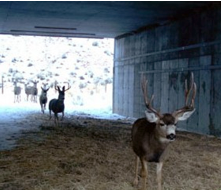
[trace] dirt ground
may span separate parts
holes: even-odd
[[[10,150],[0,151],[0,189],[3,190],[136,190],[141,186],[133,187],[132,183],[134,176],[134,166],[135,156],[131,148],[131,140],[130,135],[131,125],[131,121],[125,120],[107,120],[91,118],[86,116],[72,116],[62,122],[59,127],[53,126],[53,122],[49,122],[47,118],[40,113],[29,118],[27,125],[36,120],[41,121],[38,127],[38,130],[26,131],[17,139],[17,146]],[[169,156],[163,167],[163,190],[221,190],[221,140],[214,137],[210,137],[193,134],[185,132],[178,132],[176,141],[171,144]],[[148,165],[149,171],[148,186],[150,190],[156,189],[156,165],[152,163]]]

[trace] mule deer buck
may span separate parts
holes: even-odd
[[[175,140],[176,136],[176,126],[177,122],[188,119],[192,114],[195,110],[194,106],[194,102],[196,94],[196,85],[194,81],[194,77],[191,73],[191,82],[190,87],[188,90],[187,80],[185,80],[185,106],[177,110],[172,113],[166,113],[162,114],[154,109],[151,104],[154,98],[154,94],[149,100],[147,94],[147,81],[143,76],[142,85],[142,89],[147,110],[145,112],[146,118],[137,119],[134,123],[132,127],[132,148],[136,155],[135,174],[134,185],[138,185],[138,175],[139,159],[142,165],[141,170],[142,186],[142,190],[146,190],[147,166],[147,162],[157,162],[157,168],[156,170],[157,174],[157,178],[158,190],[161,190],[161,180],[163,163],[167,154],[168,150],[168,145]],[[189,100],[190,93],[192,97],[190,101]]]
[[[51,111],[55,112],[54,113],[55,124],[56,123],[58,123],[58,113],[62,113],[62,117],[61,120],[63,120],[64,114],[65,105],[64,104],[65,95],[65,91],[69,90],[71,87],[71,85],[70,87],[68,82],[68,88],[66,90],[64,85],[62,88],[62,90],[59,88],[61,87],[55,86],[55,90],[58,91],[59,94],[58,99],[54,99],[50,100],[49,105],[49,110],[50,118],[48,119],[51,119]]]
[[[17,86],[17,81],[14,81],[14,104],[16,102],[20,102],[21,100],[21,87],[19,86]]]
[[[46,89],[45,85],[46,86],[45,84],[43,89],[41,86],[42,91],[40,96],[39,99],[40,104],[42,113],[44,114],[44,110],[46,109],[47,99],[47,92],[50,88],[50,87]]]

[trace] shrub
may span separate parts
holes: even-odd
[[[29,67],[33,66],[33,64],[31,63],[29,63],[28,66]]]
[[[92,43],[92,46],[99,46],[99,43],[96,41]]]

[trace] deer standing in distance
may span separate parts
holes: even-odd
[[[14,104],[16,102],[20,102],[21,100],[21,87],[19,86],[17,86],[17,82],[18,81],[14,80]]]
[[[43,84],[43,87],[41,87],[42,91],[40,96],[39,99],[40,104],[42,113],[44,114],[44,110],[46,109],[47,99],[48,101],[47,96],[47,92],[50,88],[51,87],[46,88],[46,85],[48,84]]]
[[[33,83],[32,90],[31,94],[32,92],[31,96],[32,94],[32,102],[38,103],[37,102],[37,97],[38,93],[37,84],[39,81],[35,81],[37,80],[31,82]]]
[[[27,102],[29,98],[29,95],[32,95],[32,86],[28,86],[28,83],[23,84],[25,85],[25,93],[27,97]]]
[[[178,121],[186,120],[192,115],[195,110],[194,106],[194,102],[196,94],[196,85],[194,81],[193,73],[191,73],[191,80],[190,87],[188,90],[187,80],[185,80],[185,106],[177,110],[172,113],[166,113],[162,114],[154,109],[151,104],[154,98],[154,94],[149,100],[147,94],[147,80],[143,77],[141,84],[145,103],[147,109],[145,112],[146,117],[138,119],[133,124],[131,133],[132,139],[132,148],[136,155],[135,170],[135,178],[133,184],[138,186],[138,175],[139,159],[141,163],[141,166],[142,190],[146,190],[147,174],[147,162],[157,162],[157,170],[156,168],[157,178],[158,190],[161,190],[161,180],[163,163],[166,157],[168,150],[168,145],[175,140],[176,136],[176,125]],[[192,97],[190,101],[189,100],[190,93]]]
[[[37,85],[38,81],[31,81],[33,84],[33,86],[28,86],[28,82],[27,85],[25,82],[25,92],[27,96],[27,102],[29,98],[29,94],[31,97],[30,101],[31,100],[33,102],[37,102],[37,96],[38,92]]]
[[[64,103],[65,95],[65,91],[69,90],[71,87],[68,82],[68,86],[66,90],[64,85],[62,88],[62,91],[59,86],[55,86],[55,90],[58,91],[59,95],[58,94],[58,99],[54,99],[50,100],[49,105],[49,110],[50,118],[48,119],[51,119],[51,111],[55,112],[54,113],[54,115],[55,123],[58,124],[58,113],[62,113],[61,121],[62,119],[63,121],[64,113],[65,106]]]

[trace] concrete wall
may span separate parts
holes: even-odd
[[[113,112],[126,116],[138,118],[144,116],[145,107],[141,90],[140,82],[141,78],[141,73],[144,73],[146,77],[149,81],[148,86],[149,94],[155,94],[154,105],[155,109],[160,109],[162,113],[167,112],[171,112],[183,106],[184,104],[184,80],[190,76],[190,72],[194,73],[196,83],[198,88],[195,103],[196,111],[189,120],[180,122],[178,127],[191,131],[207,134],[221,136],[221,43],[221,9],[215,7],[215,9],[197,13],[191,16],[154,29],[145,31],[119,38],[116,38],[115,43],[114,81],[113,104]]]

